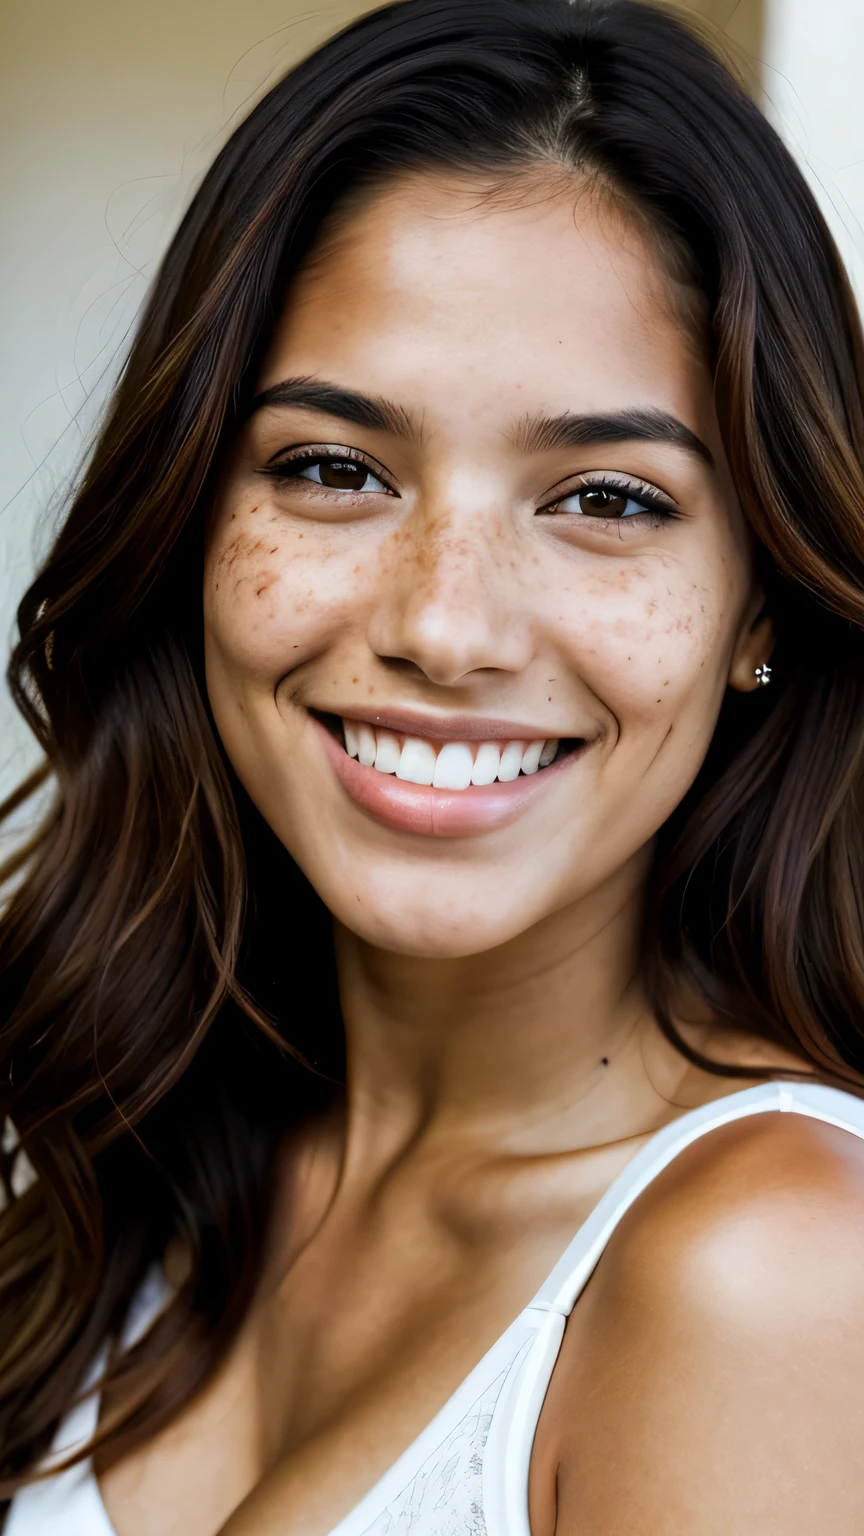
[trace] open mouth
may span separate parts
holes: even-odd
[[[580,738],[515,739],[511,740],[444,741],[396,733],[370,723],[312,711],[349,756],[365,767],[407,783],[451,791],[511,782],[521,777],[537,774],[585,744]]]

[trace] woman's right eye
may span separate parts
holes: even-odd
[[[297,480],[306,480],[331,490],[353,493],[388,493],[388,488],[362,461],[346,458],[316,456],[284,460],[268,467],[267,473],[280,481]]]

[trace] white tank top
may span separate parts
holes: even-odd
[[[610,1186],[531,1302],[468,1375],[444,1407],[330,1536],[531,1536],[528,1512],[528,1476],[535,1430],[569,1314],[622,1217],[648,1185],[685,1148],[715,1128],[758,1113],[780,1111],[797,1113],[836,1126],[864,1139],[864,1100],[820,1085],[771,1083],[727,1096],[681,1116],[654,1135]],[[88,1461],[22,1489],[12,1501],[4,1536],[115,1536]],[[49,1462],[90,1438],[98,1420],[98,1397],[92,1393],[66,1417],[55,1436]],[[140,1291],[125,1339],[129,1343],[142,1333],[164,1298],[164,1284],[154,1271]]]

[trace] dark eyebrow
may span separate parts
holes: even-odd
[[[566,413],[557,417],[525,417],[517,424],[512,434],[513,441],[525,453],[549,451],[553,449],[635,441],[646,441],[671,444],[694,454],[714,468],[713,456],[705,443],[677,418],[660,410],[635,408],[619,412],[578,415]]]
[[[249,409],[249,416],[267,407],[289,406],[310,408],[363,427],[386,432],[399,437],[415,437],[419,435],[418,426],[404,408],[379,397],[372,397],[311,377],[298,377],[284,380],[266,389],[254,398]]]

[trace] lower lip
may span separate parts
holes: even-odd
[[[340,783],[355,804],[378,820],[403,831],[430,837],[473,837],[507,826],[529,808],[559,776],[560,772],[580,756],[585,748],[577,748],[549,767],[506,783],[497,782],[488,786],[473,786],[461,791],[450,791],[409,783],[361,764],[349,755],[326,727],[310,715],[310,722],[321,738],[325,753]]]

